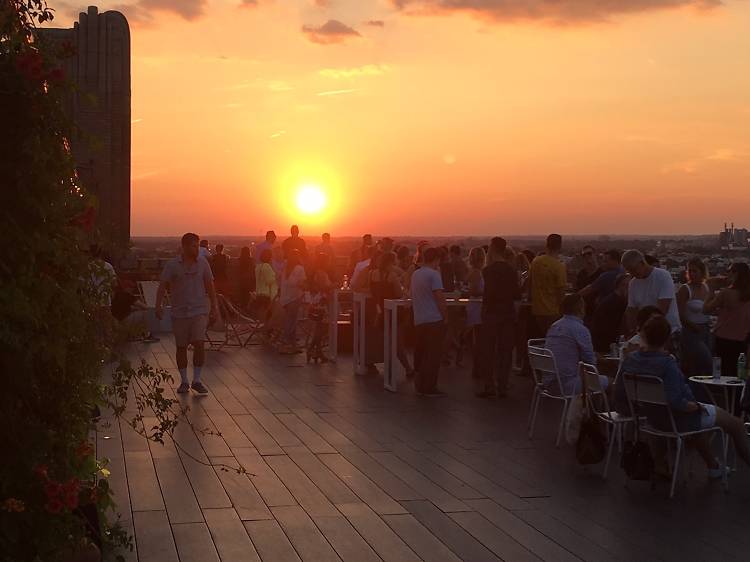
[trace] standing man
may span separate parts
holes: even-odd
[[[549,234],[546,243],[547,253],[534,258],[530,268],[532,311],[539,336],[544,337],[550,327],[560,316],[560,306],[564,297],[567,283],[567,275],[565,266],[559,258],[562,246],[562,237],[558,234]]]
[[[373,247],[373,239],[371,234],[365,234],[362,238],[362,245],[351,253],[348,270],[352,274],[355,268],[358,263],[369,257],[369,250],[367,249]]]
[[[288,260],[293,250],[297,250],[299,253],[303,264],[306,263],[308,255],[305,241],[299,235],[299,227],[296,225],[292,225],[290,231],[291,237],[286,239],[282,244],[283,251],[285,260]]]
[[[211,257],[209,246],[209,242],[206,238],[200,241],[199,256],[204,258],[209,261]]]
[[[162,273],[156,299],[155,312],[157,318],[161,319],[163,315],[162,303],[165,295],[165,291],[169,290],[172,307],[172,321],[176,347],[176,359],[181,380],[177,393],[186,393],[191,389],[202,396],[209,392],[201,381],[201,370],[205,360],[204,340],[208,324],[216,318],[217,302],[211,269],[207,260],[199,255],[199,236],[193,233],[186,233],[182,238],[181,255],[168,261]],[[193,344],[193,383],[189,386],[187,372],[187,344]]]
[[[336,273],[336,262],[335,253],[331,241],[331,234],[326,232],[322,234],[322,243],[315,248],[315,253],[311,262],[314,263],[319,259],[320,254],[328,255],[328,268],[326,272],[328,275],[330,280],[335,283],[338,281]]]
[[[268,230],[265,236],[265,241],[259,243],[256,247],[256,262],[260,263],[263,252],[266,250],[273,252],[274,245],[277,239],[275,232],[274,230]]]
[[[441,396],[444,394],[438,390],[437,384],[442,354],[443,341],[446,333],[445,321],[447,308],[443,292],[443,285],[439,270],[440,260],[439,250],[433,248],[427,248],[424,253],[424,265],[414,272],[411,281],[411,290],[413,313],[416,330],[415,367],[416,372],[415,385],[418,394],[425,396]]]
[[[671,327],[673,335],[681,329],[681,324],[676,299],[675,285],[671,275],[668,271],[649,265],[641,252],[633,249],[625,251],[622,257],[622,266],[633,277],[629,284],[628,295],[628,307],[626,311],[626,319],[629,336],[635,333],[638,310],[649,305],[658,307],[665,316]]]

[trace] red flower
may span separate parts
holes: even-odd
[[[80,482],[77,478],[72,478],[63,485],[63,490],[65,494],[77,494],[80,490]]]
[[[59,499],[59,497],[63,491],[63,487],[60,483],[52,481],[48,481],[44,487],[44,491],[48,499],[48,500]]]
[[[77,493],[69,493],[65,495],[65,505],[68,509],[72,510],[78,507],[79,497]]]
[[[92,206],[88,206],[85,211],[74,217],[69,221],[69,225],[79,227],[88,233],[93,227],[94,223],[96,214],[96,210]]]
[[[46,465],[38,465],[33,468],[33,472],[37,475],[42,479],[44,480],[48,480],[48,466]]]
[[[59,498],[55,498],[49,500],[45,506],[48,512],[55,514],[60,513],[64,507],[63,502]]]
[[[87,457],[93,453],[93,448],[90,443],[86,441],[82,441],[75,450],[76,454],[79,458],[83,458]]]
[[[29,81],[37,81],[41,80],[43,72],[43,60],[38,51],[31,49],[27,49],[16,58],[16,66],[19,72]]]
[[[59,68],[55,68],[48,73],[46,79],[48,83],[55,85],[60,85],[65,81],[66,77],[64,70]]]

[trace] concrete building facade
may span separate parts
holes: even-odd
[[[117,11],[98,12],[97,7],[91,6],[80,14],[72,29],[42,29],[43,36],[56,41],[68,41],[75,47],[75,55],[64,62],[64,69],[75,85],[75,90],[68,101],[69,112],[75,127],[71,134],[71,148],[81,182],[98,200],[97,219],[96,223],[104,238],[103,243],[120,256],[128,246],[130,238],[131,178],[131,93],[130,30],[126,18]]]

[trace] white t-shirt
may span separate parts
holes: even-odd
[[[282,275],[280,298],[280,304],[283,306],[303,297],[304,295],[304,282],[306,279],[306,275],[303,266],[297,264],[289,275],[290,276]]]
[[[360,276],[365,268],[369,266],[371,261],[369,257],[368,259],[358,262],[355,266],[352,276],[350,285],[353,287],[356,287]]]
[[[670,324],[673,332],[680,330],[681,324],[676,299],[676,294],[674,282],[670,273],[663,269],[654,267],[648,277],[644,279],[633,278],[629,283],[628,307],[639,309],[649,305],[658,306],[658,299],[671,299],[666,318]]]
[[[202,257],[210,261],[211,255],[211,254],[208,248],[200,245],[199,250],[199,257]]]
[[[424,266],[414,272],[411,281],[411,292],[414,321],[415,325],[438,322],[444,319],[438,307],[433,291],[443,289],[442,279],[440,273],[432,268]]]

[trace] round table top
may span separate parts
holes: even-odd
[[[712,376],[693,376],[688,379],[693,382],[710,385],[721,386],[739,387],[745,384],[746,382],[736,377],[721,376],[717,380]]]

